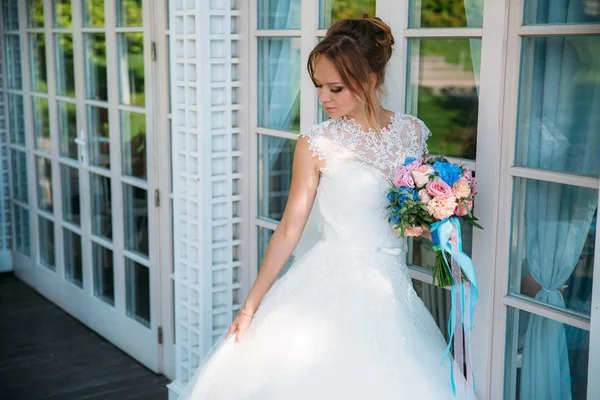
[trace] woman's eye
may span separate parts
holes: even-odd
[[[333,88],[332,87],[331,92],[336,93],[340,93],[343,89],[344,88]]]

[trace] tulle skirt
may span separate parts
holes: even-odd
[[[321,242],[296,262],[282,278],[277,280],[265,296],[241,342],[235,344],[235,334],[226,340],[223,335],[202,362],[180,398],[198,400],[297,400],[342,399],[346,400],[389,399],[441,400],[454,398],[450,381],[450,359],[441,362],[446,343],[431,315],[413,289],[404,260],[404,255],[398,256]]]

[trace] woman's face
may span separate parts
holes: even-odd
[[[313,77],[316,82],[319,99],[330,118],[336,118],[344,116],[350,116],[354,117],[364,114],[364,102],[360,99],[344,84],[335,67],[326,57],[320,56],[316,59]]]

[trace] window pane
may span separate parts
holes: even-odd
[[[145,105],[144,63],[143,33],[124,33],[119,35],[119,60],[120,66],[119,70],[120,88],[120,98],[121,104],[141,106]]]
[[[129,259],[125,258],[126,278],[127,315],[146,326],[150,328],[150,279],[149,268]]]
[[[143,26],[143,19],[142,0],[116,0],[117,12],[117,26],[122,27],[139,27]]]
[[[18,1],[14,0],[3,0],[2,3],[3,17],[4,27],[6,31],[11,31],[11,30],[15,31],[19,29],[18,3]]]
[[[109,121],[108,110],[104,108],[92,106],[87,106],[88,116],[88,140],[90,164],[96,166],[103,168],[110,169],[110,148],[109,125]]]
[[[586,396],[588,376],[589,341],[589,332],[524,311],[508,307],[507,334],[505,368],[505,398],[512,399],[562,399],[585,400]]]
[[[524,3],[524,15],[523,22],[525,25],[538,24],[570,24],[593,23],[600,23],[600,4],[597,0],[593,1],[577,0],[568,1],[546,0],[526,0]]]
[[[148,200],[147,191],[124,183],[123,188],[124,226],[125,248],[128,250],[133,251],[148,257]]]
[[[85,60],[86,66],[85,70],[86,84],[86,99],[107,101],[107,75],[106,52],[106,47],[105,34],[84,34],[85,48]]]
[[[273,231],[269,229],[261,227],[258,227],[258,269],[260,269],[262,263],[266,252],[269,241],[273,235]],[[288,271],[291,266],[292,262],[292,257],[291,257],[285,264],[277,278],[278,279],[284,275]]]
[[[33,123],[37,149],[43,150],[49,153],[51,152],[50,132],[49,121],[49,114],[48,99],[39,97],[33,97]]]
[[[15,225],[14,229],[15,247],[17,251],[28,256],[32,255],[31,254],[30,250],[30,237],[29,214],[29,210],[20,206],[15,204],[13,208],[14,212],[14,217]]]
[[[145,115],[126,111],[121,111],[122,147],[122,158],[123,164],[122,168],[123,174],[145,180],[147,176],[146,141],[146,124]]]
[[[61,165],[61,172],[62,200],[63,220],[67,221],[76,225],[80,225],[80,200],[79,177],[79,170],[65,165]]]
[[[258,29],[301,29],[301,0],[290,0],[286,1],[274,0],[258,0]]]
[[[600,124],[600,80],[598,73],[600,69],[600,58],[592,55],[600,54],[600,39],[596,36],[582,37],[547,37],[527,38],[523,40],[519,101],[519,113],[517,125],[516,164],[522,166],[573,173],[597,177],[600,173],[600,136],[597,131]]]
[[[65,273],[66,279],[80,287],[83,287],[82,261],[81,238],[79,235],[63,227],[64,254],[65,260]]]
[[[30,36],[31,68],[32,91],[47,92],[47,80],[45,44],[45,35],[42,33],[32,33]]]
[[[483,6],[484,0],[454,0],[448,1],[426,0],[411,0],[409,7],[409,28],[432,28],[445,27],[447,28],[458,27],[481,28],[483,23]]]
[[[267,128],[298,132],[300,128],[300,75],[302,70],[300,60],[300,38],[273,37],[275,38],[258,38],[258,125]]]
[[[406,94],[407,98],[406,104],[407,112],[422,119],[433,133],[432,137],[428,140],[429,152],[436,154],[471,159],[475,159],[478,115],[478,80],[481,39],[410,39],[409,44],[408,78],[409,87]]]
[[[112,251],[96,243],[92,243],[93,259],[94,285],[94,295],[109,304],[114,306],[114,275],[113,256]]]
[[[60,152],[61,156],[77,160],[78,154],[78,149],[75,140],[77,137],[76,105],[74,103],[57,101],[57,104],[60,145]]]
[[[451,308],[451,294],[450,290],[440,288],[440,287],[426,283],[425,282],[413,279],[412,281],[414,289],[432,315],[433,318],[446,340],[449,340],[447,326]]]
[[[71,0],[54,0],[54,14],[55,22],[54,20],[55,27],[60,28],[71,28],[72,24]]]
[[[30,27],[44,27],[44,13],[43,6],[44,0],[27,0],[28,25]]]
[[[369,17],[374,17],[376,14],[376,0],[354,0],[350,1],[344,0],[320,0],[320,10],[319,27],[322,29],[327,29],[333,23],[341,19],[350,18],[360,18],[363,13],[367,13]]]
[[[57,94],[62,96],[75,97],[75,83],[73,57],[73,40],[71,34],[55,34],[56,43],[57,83]]]
[[[12,176],[13,198],[27,204],[28,202],[28,194],[27,171],[27,166],[26,153],[19,150],[12,149]]]
[[[8,93],[8,109],[9,113],[8,117],[10,126],[10,139],[12,143],[18,144],[24,146],[26,145],[25,131],[24,124],[23,96],[16,94]]]
[[[38,208],[44,211],[53,212],[52,180],[51,160],[44,157],[36,156],[37,174],[38,202]]]
[[[291,180],[293,156],[296,145],[296,141],[287,139],[262,135],[258,135],[258,163],[257,167],[258,179],[258,195],[259,199],[258,204],[258,216],[265,217],[277,221],[281,219],[286,205],[289,193]]]
[[[105,22],[104,21],[104,0],[83,0],[83,25],[86,27],[103,27]]]
[[[6,57],[7,79],[8,89],[22,89],[22,77],[21,56],[19,36],[17,35],[5,35]]]
[[[566,308],[590,315],[594,256],[595,230],[597,220],[597,208],[598,191],[592,189],[526,179],[516,178],[513,203],[512,244],[510,271],[510,291],[530,297],[542,304],[560,308]]]
[[[38,219],[39,238],[40,258],[40,263],[45,266],[53,270],[57,269],[55,265],[54,232],[54,223],[47,219],[40,216]]]
[[[110,179],[96,174],[90,174],[90,191],[92,203],[92,234],[112,240],[112,204]]]

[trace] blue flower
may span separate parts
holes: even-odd
[[[411,188],[403,188],[398,196],[399,202],[400,207],[403,207],[405,201],[408,200],[412,200],[419,201],[420,199],[416,190]],[[412,199],[411,197],[412,194]]]
[[[436,161],[433,165],[434,170],[436,171],[436,175],[440,177],[446,183],[451,186],[459,179],[462,173],[462,169],[457,165],[446,162],[440,161]]]
[[[404,163],[403,165],[405,166],[411,163],[417,159],[414,157],[409,157],[407,158],[406,158]]]

